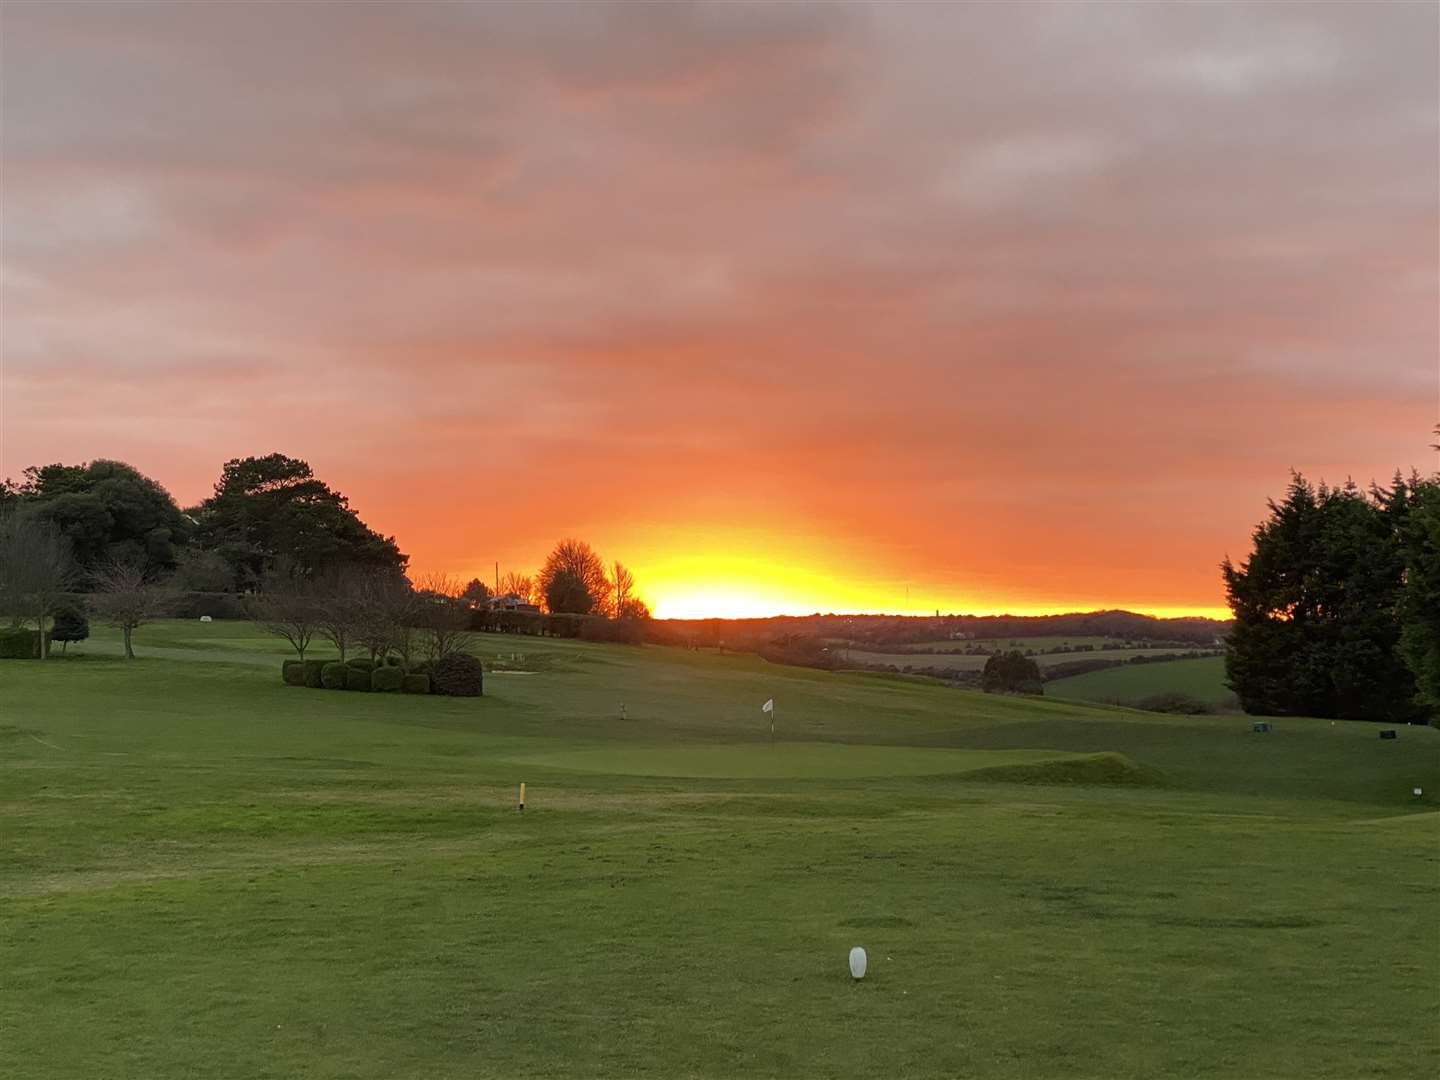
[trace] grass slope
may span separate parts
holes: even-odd
[[[172,624],[141,630],[136,664],[114,660],[109,639],[62,663],[8,662],[0,671],[1,905],[0,1074],[21,1077],[532,1077],[571,1076],[1416,1077],[1440,1069],[1434,968],[1438,815],[1408,789],[1440,790],[1440,732],[1416,729],[1382,744],[1369,726],[1286,720],[1262,738],[1236,718],[1167,718],[1063,702],[993,698],[900,680],[772,667],[752,657],[484,637],[479,652],[536,675],[493,675],[480,701],[299,690],[279,684],[279,650],[241,626]],[[851,944],[871,951],[870,977],[853,985],[843,965]],[[758,703],[773,695],[782,744],[772,749]],[[530,785],[527,811],[513,809],[518,781]]]
[[[961,672],[982,672],[989,657],[984,655],[970,655],[955,653],[928,653],[874,652],[856,649],[847,649],[844,654],[846,661],[858,665],[892,665],[903,670],[904,666]],[[1040,653],[1031,657],[1042,670],[1059,665],[1088,660],[1127,661],[1135,657],[1157,655],[1158,649],[1115,648],[1083,652],[1061,653]]]
[[[1046,685],[1047,694],[1076,700],[1106,703],[1132,703],[1164,692],[1179,692],[1212,705],[1220,706],[1234,701],[1234,694],[1225,684],[1224,658],[1219,656],[1134,665],[1091,672],[1054,681]]]

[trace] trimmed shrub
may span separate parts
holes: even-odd
[[[282,680],[287,686],[305,686],[305,666],[301,660],[285,660],[282,665]]]
[[[345,665],[338,662],[329,662],[322,667],[322,686],[327,689],[345,689],[347,685],[347,676],[350,669]]]
[[[352,667],[348,667],[346,678],[345,689],[353,691],[371,691],[372,672]]]
[[[483,692],[483,666],[479,660],[467,653],[453,653],[439,659],[434,665],[431,677],[433,693],[450,696],[480,696]]]
[[[371,674],[371,690],[381,692],[397,692],[401,690],[406,675],[399,667],[391,666],[382,666],[374,670]]]
[[[353,658],[346,661],[347,665],[352,669],[368,672],[372,670],[375,666],[373,662],[366,658]]]
[[[0,659],[29,659],[38,658],[40,654],[40,638],[39,631],[21,627],[0,629]]]
[[[412,674],[420,674],[427,675],[431,674],[433,665],[429,660],[420,661],[410,666],[408,670]]]
[[[323,669],[332,661],[324,660],[305,660],[304,665],[304,685],[311,688],[321,688],[325,685],[322,680]]]
[[[412,673],[404,675],[402,683],[402,692],[409,694],[430,694],[430,677],[425,674]]]

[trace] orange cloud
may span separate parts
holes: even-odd
[[[1125,606],[1160,612],[1217,610],[1222,601],[1216,563],[1238,552],[1289,468],[1364,481],[1435,460],[1424,447],[1440,407],[1435,9],[1240,4],[1234,18],[1141,4],[1094,14],[1074,5],[586,5],[362,5],[337,20],[320,6],[11,4],[1,48],[6,128],[0,473],[45,461],[122,456],[166,482],[185,503],[204,496],[226,457],[280,449],[305,457],[427,570],[534,569],[556,537],[579,534],[631,565],[660,613],[901,609],[979,611]]]

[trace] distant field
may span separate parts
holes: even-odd
[[[928,653],[872,652],[856,649],[844,649],[842,662],[843,666],[890,665],[897,667],[931,668],[961,672],[977,672],[983,669],[988,659],[988,655],[969,655],[954,653]],[[1091,652],[1036,654],[1032,658],[1042,670],[1057,665],[1083,660],[1099,660],[1124,661],[1136,656],[1148,656],[1157,653],[1154,649],[1123,648],[1119,649],[1097,649]]]
[[[1017,649],[1021,651],[1050,649],[1088,645],[1097,648],[1116,648],[1126,646],[1126,642],[1120,639],[1097,636],[1066,637],[1062,636],[1040,636],[1023,638],[1005,638],[947,639],[906,645],[903,650],[925,653],[961,652],[973,648],[1010,650]]]
[[[1132,665],[1092,672],[1053,681],[1045,686],[1048,695],[1086,701],[1109,703],[1129,703],[1167,692],[1178,692],[1216,706],[1233,701],[1234,695],[1225,684],[1224,657],[1211,657]]]
[[[1174,652],[1211,648],[1210,644],[1170,642],[1154,643],[1099,636],[1040,636],[1013,638],[947,639],[892,646],[884,649],[868,648],[864,642],[852,642],[839,638],[825,639],[828,644],[868,651],[881,651],[893,653],[938,654],[982,650],[987,652],[1017,650],[1023,653],[1039,653],[1064,648],[1075,649],[1089,646],[1093,650],[1135,649],[1153,652]]]
[[[989,696],[919,680],[788,667],[755,656],[480,635],[476,654],[527,675],[492,673],[479,700],[323,691],[281,685],[282,646],[240,623],[144,626],[129,664],[108,629],[54,661],[0,661],[0,1077],[11,1079],[254,1077],[362,1080],[961,1077],[995,1080],[1344,1080],[1440,1076],[1440,1031],[1434,1022],[1440,731],[1414,728],[1382,743],[1371,725],[1288,718],[1260,737],[1241,716],[1157,716],[1062,699]],[[869,950],[869,976],[853,984],[844,963],[852,945]],[[776,701],[776,746],[760,704]]]

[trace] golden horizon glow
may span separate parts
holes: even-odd
[[[958,591],[951,587],[933,587],[918,582],[910,586],[910,604],[905,604],[905,583],[869,583],[848,579],[840,572],[810,567],[794,555],[795,543],[787,537],[772,537],[765,543],[739,529],[729,533],[721,551],[672,555],[646,553],[646,557],[634,561],[623,559],[637,577],[637,595],[648,604],[656,619],[750,619],[821,614],[925,617],[961,615],[1035,617],[1120,609],[1159,618],[1200,617],[1227,621],[1232,615],[1227,607],[1150,602],[1091,595],[1063,595],[1054,600],[1037,601],[1034,594],[1010,597],[1000,591]],[[762,548],[775,552],[771,557],[736,552]],[[486,578],[482,572],[466,571],[462,576]]]
[[[956,616],[995,617],[1037,617],[1119,610],[1160,618],[1203,618],[1225,621],[1233,616],[1228,608],[1155,606],[1117,601],[1084,601],[1043,605],[1025,604],[942,604],[925,608],[858,607],[820,602],[805,603],[769,595],[756,583],[737,582],[730,584],[711,582],[689,587],[682,585],[676,593],[645,597],[656,619],[758,619],[780,616],[841,615],[915,617]]]

